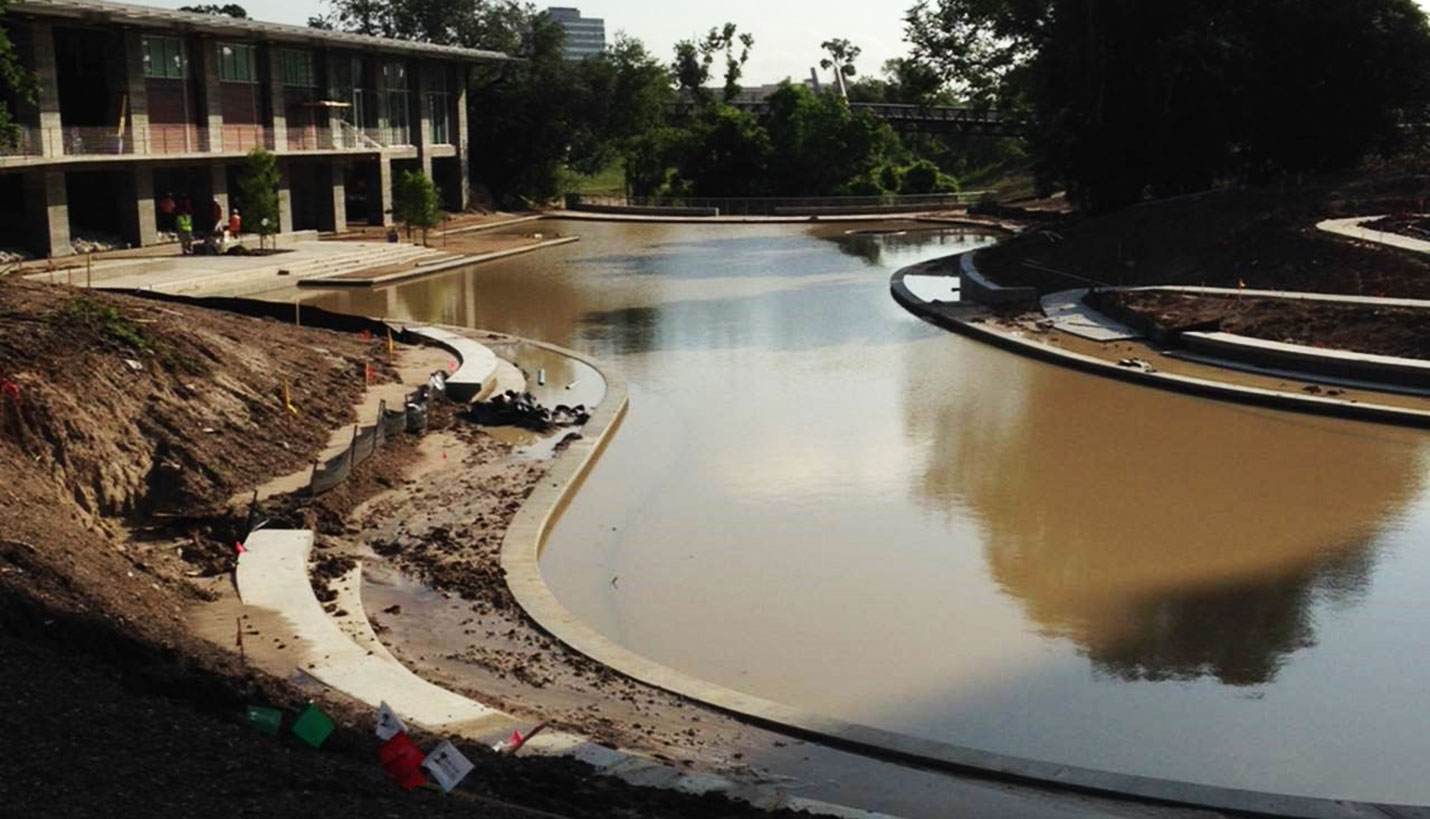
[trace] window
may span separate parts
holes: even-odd
[[[431,128],[430,138],[433,145],[452,145],[450,116],[451,106],[451,98],[447,90],[448,74],[445,66],[436,65],[428,67],[424,74],[427,92],[426,98]]]
[[[280,73],[282,84],[287,86],[310,87],[316,87],[313,62],[313,56],[311,52],[291,49],[283,49],[279,51]]]
[[[235,82],[257,82],[255,46],[235,43],[218,43],[218,73],[220,81]]]
[[[407,88],[406,64],[399,62],[386,62],[382,65],[384,84],[384,102],[390,132],[387,138],[387,144],[411,145],[409,129],[409,96]]]
[[[444,92],[435,92],[428,94],[428,104],[430,115],[432,144],[439,145],[451,144],[450,109],[450,96]]]
[[[151,78],[163,78],[182,79],[185,75],[186,61],[181,40],[177,38],[143,36],[141,40],[144,75]]]
[[[382,68],[385,89],[394,90],[407,90],[407,68],[404,62],[384,62]]]

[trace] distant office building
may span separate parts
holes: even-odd
[[[565,33],[565,55],[567,59],[578,60],[599,54],[604,51],[606,45],[605,24],[603,19],[595,18],[583,18],[578,8],[566,7],[549,7],[547,11],[555,21],[561,25]]]

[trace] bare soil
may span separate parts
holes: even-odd
[[[727,800],[628,787],[569,760],[504,759],[479,746],[463,748],[479,767],[457,794],[400,793],[380,773],[369,713],[299,675],[280,679],[243,662],[234,651],[198,637],[189,627],[188,611],[227,593],[235,540],[246,531],[246,510],[227,501],[306,465],[325,445],[332,430],[352,422],[369,362],[390,378],[383,342],[187,307],[10,279],[0,279],[0,559],[0,733],[0,811],[8,815],[294,815],[316,811],[353,817],[428,816],[767,816]],[[422,469],[422,448],[407,440],[361,466],[351,484],[314,502],[279,498],[265,504],[264,512],[317,526],[324,547],[315,563],[318,586],[351,563],[334,541],[349,534],[352,509],[398,485],[425,494],[390,477]],[[316,699],[341,725],[321,751],[242,727],[245,705],[274,705],[292,713]],[[500,529],[530,484],[507,484],[503,466],[481,488],[492,508],[473,540]],[[503,450],[469,429],[472,448],[457,457],[477,474]],[[410,562],[416,570],[462,577],[459,567],[433,557]],[[489,588],[499,580],[475,566],[454,587]]]
[[[1116,306],[1140,315],[1162,328],[1172,330],[1191,328],[1212,329],[1273,341],[1399,357],[1430,359],[1430,310],[1352,305],[1281,299],[1245,298],[1142,291],[1100,293],[1097,298],[1109,300]]]
[[[1379,296],[1430,298],[1430,258],[1316,231],[1315,224],[1323,219],[1412,211],[1430,188],[1430,164],[1400,161],[1347,174],[1310,179],[1304,185],[1254,189],[1230,189],[1152,202],[1104,216],[1071,217],[1059,224],[1045,224],[980,254],[980,266],[994,280],[1002,284],[1035,286],[1043,293],[1085,286],[1089,280],[1111,285],[1191,284],[1235,287],[1240,282],[1253,289],[1277,289]]]

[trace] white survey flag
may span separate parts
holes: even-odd
[[[380,704],[376,726],[376,733],[379,739],[386,741],[397,735],[406,731],[406,726],[385,701]]]
[[[445,792],[451,792],[474,767],[472,763],[449,742],[444,741],[434,749],[422,762],[422,766]]]

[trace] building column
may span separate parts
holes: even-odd
[[[203,77],[204,100],[206,112],[205,125],[208,137],[207,143],[209,152],[223,152],[223,133],[224,127],[221,88],[218,75],[219,45],[215,40],[205,38],[199,40]]]
[[[131,136],[131,152],[137,154],[150,154],[149,123],[147,108],[147,90],[144,76],[142,42],[140,32],[127,29],[124,33],[124,43],[127,95],[127,105],[129,113],[129,128]]]
[[[115,173],[120,175],[118,182],[119,190],[115,191],[119,222],[125,238],[131,246],[140,247],[156,244],[158,237],[152,166],[145,165],[132,167],[121,167]]]
[[[419,60],[413,63],[415,70],[417,105],[417,129],[416,140],[422,173],[431,179],[433,173],[431,152],[432,140],[432,115],[428,93],[430,86],[430,80],[427,74],[429,67],[426,62]]]
[[[222,210],[223,218],[226,224],[231,212],[228,184],[227,166],[221,162],[211,165],[211,188],[214,200],[218,202]]]
[[[393,193],[393,178],[391,160],[386,154],[377,156],[376,171],[372,176],[374,184],[370,187],[368,201],[370,225],[391,226],[393,222],[391,213]]]
[[[55,46],[52,24],[42,21],[35,21],[31,25],[32,58],[36,92],[35,105],[38,110],[41,156],[46,157],[60,156],[64,154],[57,71],[54,52]]]
[[[278,163],[279,175],[279,183],[277,192],[279,216],[278,233],[283,234],[288,234],[293,232],[292,209],[292,200],[290,174],[290,169],[288,161],[279,159]]]
[[[70,233],[65,174],[61,171],[42,171],[26,172],[24,180],[25,207],[32,234],[35,238],[33,249],[50,257],[71,256],[74,251],[70,244]]]
[[[346,177],[346,163],[340,159],[329,163],[328,168],[331,184],[331,224],[330,229],[336,232],[344,232],[347,228],[346,201],[345,181]]]
[[[456,66],[455,121],[455,135],[456,155],[459,171],[459,189],[456,194],[461,210],[465,211],[470,204],[470,168],[468,119],[467,94],[470,70],[468,66],[460,64]]]
[[[267,75],[268,97],[272,116],[270,130],[272,149],[276,151],[284,151],[288,149],[284,87],[281,81],[282,76],[279,55],[280,49],[270,44],[266,49],[268,57],[267,64]]]

